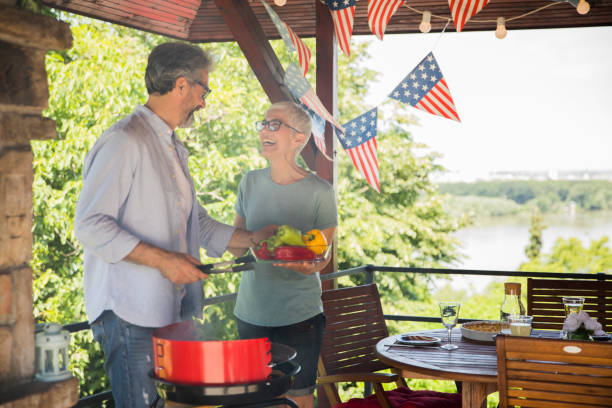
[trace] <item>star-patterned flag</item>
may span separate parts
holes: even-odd
[[[435,115],[439,115],[460,122],[456,109],[447,84],[444,78],[436,60],[431,51],[402,81],[391,93],[389,97],[411,105],[417,108]]]
[[[370,29],[381,41],[382,39],[387,25],[390,19],[397,10],[404,2],[404,0],[369,0],[368,7],[368,21]]]
[[[307,112],[311,119],[311,123],[312,127],[311,132],[312,132],[315,143],[320,150],[321,148],[318,143],[325,143],[324,142],[325,125],[326,121],[319,115],[301,102],[298,101],[301,107]],[[324,144],[323,145],[323,151],[325,151]]]
[[[285,83],[293,95],[309,108],[336,127],[339,132],[344,133],[344,129],[333,117],[324,106],[306,79],[302,76],[299,68],[294,63],[290,63],[286,70],[284,80]],[[316,146],[325,154],[325,142],[323,137],[318,137],[314,133]]]
[[[467,21],[482,9],[486,6],[489,0],[448,0],[450,10],[457,33],[458,32],[462,31],[463,28]]]
[[[311,58],[311,52],[307,46],[302,41],[287,24],[283,22],[275,11],[263,0],[262,1],[263,4],[275,25],[285,44],[289,51],[294,52],[297,50],[298,54],[299,62],[301,69],[305,77],[309,67],[309,62]]]
[[[352,34],[356,0],[325,0],[326,4],[329,8],[334,22],[335,30],[339,45],[343,52],[348,56],[350,53],[349,44]]]
[[[358,170],[365,178],[370,185],[380,193],[379,180],[379,167],[377,157],[377,144],[376,140],[377,130],[377,107],[371,110],[344,124],[346,131],[344,135],[338,135],[339,140],[345,150]]]

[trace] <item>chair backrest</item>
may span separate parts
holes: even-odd
[[[500,408],[516,406],[527,407],[565,408],[584,407],[612,407],[612,343],[600,343],[584,341],[574,341],[498,335],[496,339],[498,362],[498,379]]]
[[[389,368],[376,357],[375,346],[378,341],[388,336],[388,332],[383,313],[378,290],[376,284],[369,284],[360,286],[328,290],[322,293],[323,308],[326,319],[326,327],[322,342],[321,359],[327,375],[351,372],[372,372]]]
[[[533,316],[533,328],[561,330],[565,319],[565,313],[562,298],[569,296],[577,296],[585,298],[584,310],[592,317],[596,317],[598,322],[602,324],[604,331],[608,332],[612,331],[612,281],[579,280],[565,279],[537,279],[529,278],[527,282],[527,304],[528,314]]]

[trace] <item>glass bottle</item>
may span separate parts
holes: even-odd
[[[500,319],[503,333],[510,334],[510,329],[508,319],[510,315],[526,315],[526,311],[521,300],[521,284],[516,282],[507,282],[503,284],[505,293],[503,301],[500,308]]]

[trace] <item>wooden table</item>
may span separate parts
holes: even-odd
[[[452,334],[452,343],[459,345],[458,349],[448,351],[439,347],[418,347],[393,345],[398,335],[391,336],[379,341],[376,347],[376,352],[382,361],[391,366],[401,369],[403,377],[408,378],[453,380],[462,382],[462,408],[486,408],[486,396],[497,391],[497,360],[495,342],[478,342],[461,338],[460,328],[454,328]],[[439,337],[443,343],[447,341],[447,333],[445,329],[414,332],[410,333]],[[534,330],[534,334],[544,337],[558,337],[559,332]]]

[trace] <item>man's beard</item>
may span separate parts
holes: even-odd
[[[193,128],[195,112],[196,112],[200,109],[196,107],[192,110],[179,126],[179,128]]]

